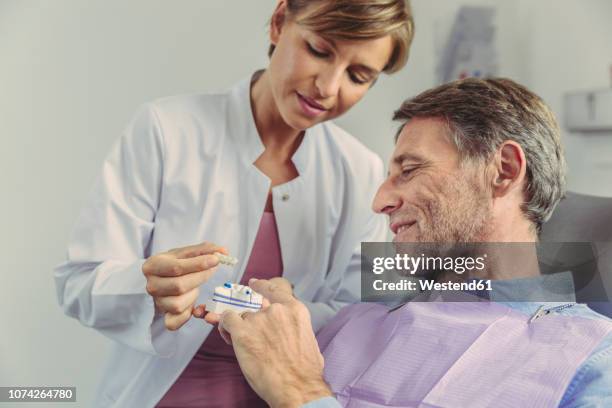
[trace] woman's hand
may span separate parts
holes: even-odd
[[[201,244],[179,248],[155,255],[147,259],[143,265],[142,270],[147,280],[146,290],[153,298],[157,310],[165,314],[165,327],[170,330],[178,330],[192,315],[193,306],[199,296],[199,286],[206,282],[216,270],[219,260],[213,253],[218,252],[227,254],[227,250],[214,244],[205,242]]]

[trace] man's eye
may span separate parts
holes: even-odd
[[[416,169],[414,168],[404,168],[401,173],[402,177],[407,177]]]
[[[310,53],[315,56],[319,58],[326,58],[330,55],[326,53],[318,50],[311,45],[310,43],[306,42],[307,47]]]

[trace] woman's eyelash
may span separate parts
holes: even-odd
[[[349,74],[352,81],[358,84],[364,84],[370,81],[362,79],[361,79],[356,75],[352,73]]]
[[[324,52],[319,51],[313,47],[310,43],[306,42],[307,46],[307,47],[312,54],[318,57],[323,58],[328,57],[328,54]]]
[[[320,51],[318,50],[314,47],[307,41],[306,40],[306,45],[310,53],[315,56],[319,58],[325,58],[329,57],[329,53]],[[370,81],[367,79],[363,79],[359,78],[356,74],[349,72],[349,76],[351,80],[352,81],[357,84],[362,85],[367,83]]]

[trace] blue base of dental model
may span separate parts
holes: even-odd
[[[227,282],[220,286],[216,287],[210,306],[213,306],[207,310],[220,314],[227,310],[231,310],[240,313],[246,311],[258,311],[262,306],[263,297],[247,286],[242,285],[229,282]]]

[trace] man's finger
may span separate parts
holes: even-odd
[[[221,315],[217,313],[213,312],[208,312],[204,318],[204,320],[208,323],[214,325],[219,324],[221,319]]]
[[[263,297],[265,298],[262,298],[262,309],[266,309],[270,304],[270,302],[267,298]]]
[[[173,254],[178,258],[182,259],[194,257],[207,254],[211,254],[215,252],[220,252],[228,255],[227,249],[212,243],[208,242],[205,242],[198,244],[175,249],[168,251]]]
[[[219,324],[221,315],[214,312],[210,312],[206,311],[206,305],[202,304],[194,307],[192,315],[197,318],[203,319],[208,323],[212,325]]]
[[[280,277],[275,277],[270,279],[270,282],[274,284],[278,284],[282,289],[288,293],[291,293],[293,296],[293,286],[286,278]]]
[[[245,325],[245,321],[235,312],[230,310],[226,310],[221,316],[219,324],[220,327],[227,331],[230,335],[234,335],[240,332]]]
[[[221,324],[219,324],[218,329],[218,331],[221,337],[225,342],[226,344],[230,345],[234,344],[232,342],[231,335],[225,330]]]
[[[287,291],[285,287],[280,285],[277,283],[267,280],[251,279],[249,282],[249,286],[255,291],[263,296],[263,297],[268,299],[270,303],[283,303],[288,302],[295,299],[294,298],[291,293]]]

